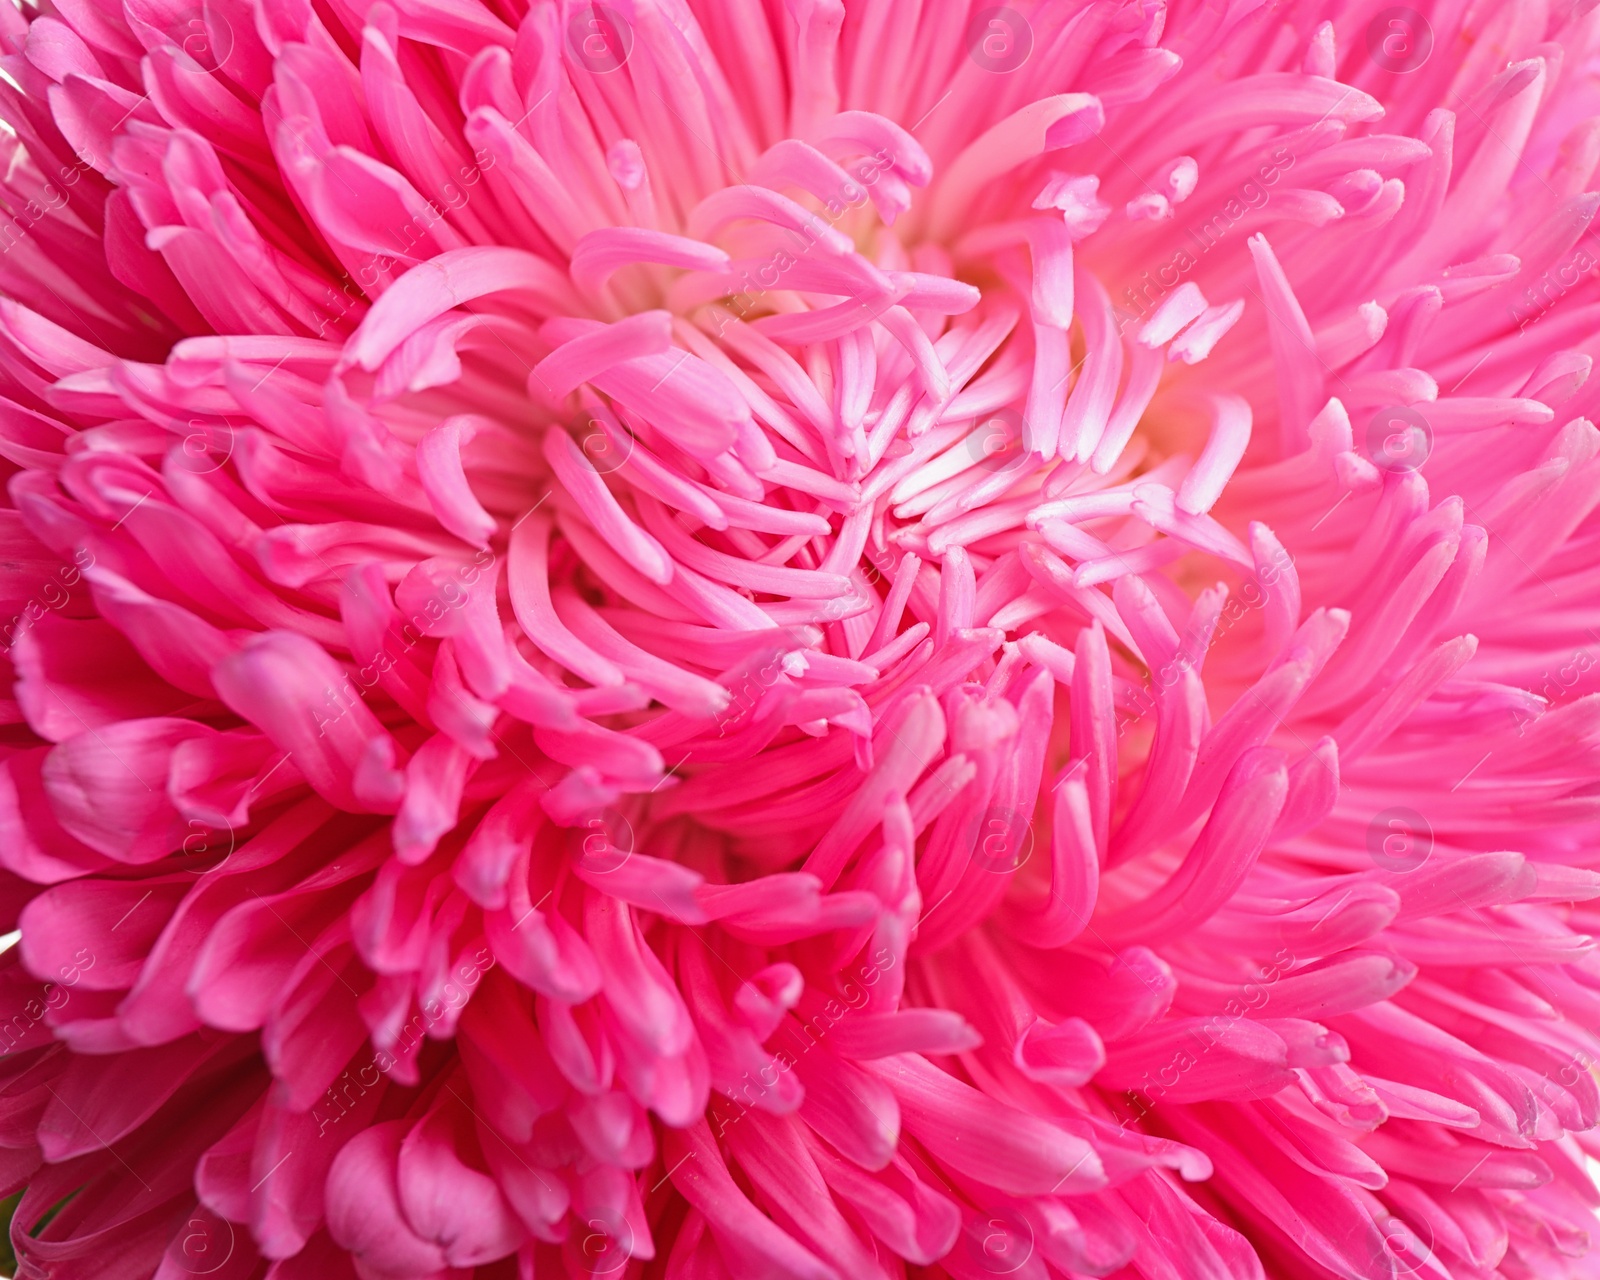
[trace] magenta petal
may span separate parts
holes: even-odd
[[[442,1249],[415,1234],[402,1214],[397,1191],[397,1165],[406,1128],[404,1121],[392,1121],[372,1127],[345,1146],[330,1170],[328,1178],[328,1219],[330,1235],[361,1264],[380,1272],[426,1275],[442,1271],[446,1264]]]

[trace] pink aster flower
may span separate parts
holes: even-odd
[[[1244,0],[1012,0],[1013,9],[838,1],[54,0],[0,11],[5,221],[0,226],[1,589],[0,925],[21,937],[0,959],[0,1182],[23,1275],[81,1280],[502,1280],[609,1275],[689,1280],[1116,1277],[1120,1280],[1543,1280],[1599,1276],[1587,1155],[1600,1155],[1600,915],[1600,525],[1595,218],[1600,144],[1600,11],[1591,0],[1444,0],[1430,11]]]

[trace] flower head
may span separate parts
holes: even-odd
[[[60,0],[0,15],[5,223],[0,226],[0,519],[8,699],[0,742],[0,913],[21,939],[0,961],[0,1193],[21,1191],[11,1233],[26,1275],[380,1280],[606,1274],[672,1277],[1219,1277],[1589,1277],[1600,992],[1594,949],[1600,442],[1591,415],[1600,9],[1566,0],[1401,7],[1062,1],[928,11],[894,0],[634,2]]]

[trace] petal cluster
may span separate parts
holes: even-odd
[[[21,936],[0,958],[0,1183],[23,1276],[311,1280],[1115,1277],[1119,1280],[1553,1280],[1600,1275],[1588,1156],[1600,1156],[1600,913],[1600,433],[1594,428],[1600,13],[1591,0],[1444,0],[1430,9],[1147,0],[924,6],[905,0],[371,0],[56,0],[0,13],[0,618],[0,926]]]

